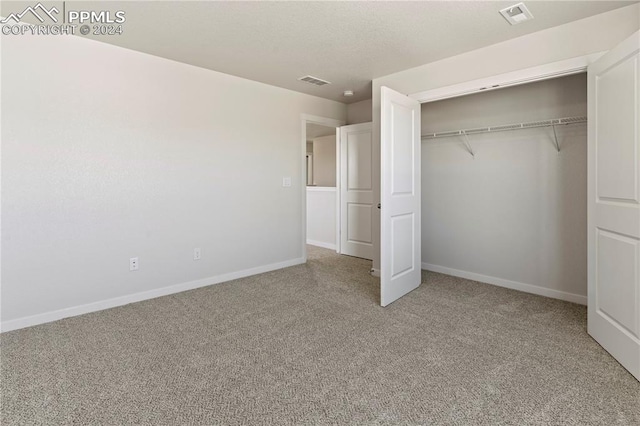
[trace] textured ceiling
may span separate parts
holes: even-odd
[[[190,2],[180,1],[110,2],[66,2],[67,10],[125,10],[127,19],[122,36],[89,36],[112,44],[198,66],[326,98],[348,103],[370,98],[371,79],[468,51],[635,3],[619,1],[525,1],[536,19],[516,26],[509,26],[498,12],[502,8],[515,4],[518,0],[507,1],[347,2]],[[308,74],[330,81],[331,85],[317,88],[296,79]],[[10,2],[2,2],[2,15],[15,9]],[[355,96],[347,99],[341,95],[345,89],[355,90]]]

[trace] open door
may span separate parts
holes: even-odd
[[[640,137],[639,133],[640,109],[640,34],[639,31],[588,67],[588,119],[589,123],[588,170],[588,333],[640,381]]]
[[[340,253],[371,260],[373,256],[373,199],[373,168],[372,123],[363,123],[340,127],[340,150],[339,154],[340,174],[339,190],[340,194],[340,234]]]
[[[419,286],[421,281],[421,186],[420,105],[417,101],[383,86],[381,92],[381,269],[381,305],[386,306]]]

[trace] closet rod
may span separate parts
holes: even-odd
[[[421,136],[422,140],[432,139],[445,137],[462,136],[466,136],[483,133],[496,132],[529,128],[544,127],[554,126],[554,131],[556,125],[563,125],[581,123],[587,122],[587,117],[566,117],[564,118],[552,119],[513,124],[495,126],[479,128],[467,129],[434,133],[426,134]]]

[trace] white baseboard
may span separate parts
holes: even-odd
[[[334,244],[319,241],[307,239],[307,244],[324,248],[330,249],[335,251],[336,249],[336,245]]]
[[[216,284],[288,267],[304,263],[304,259],[299,258],[286,261],[257,267],[244,270],[196,280],[147,291],[132,294],[100,301],[30,316],[2,322],[0,326],[1,332],[6,332],[62,319],[142,301]]]
[[[580,295],[523,283],[499,278],[450,268],[426,263],[422,263],[422,269],[454,276],[494,285],[524,292],[566,301],[587,306],[587,297]]]

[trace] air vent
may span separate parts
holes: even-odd
[[[308,75],[303,77],[298,78],[299,81],[301,81],[314,85],[319,86],[323,86],[331,83],[327,81]]]
[[[531,13],[523,3],[519,3],[501,10],[500,9],[500,13],[511,25],[515,25],[525,21],[533,19],[533,15]]]

